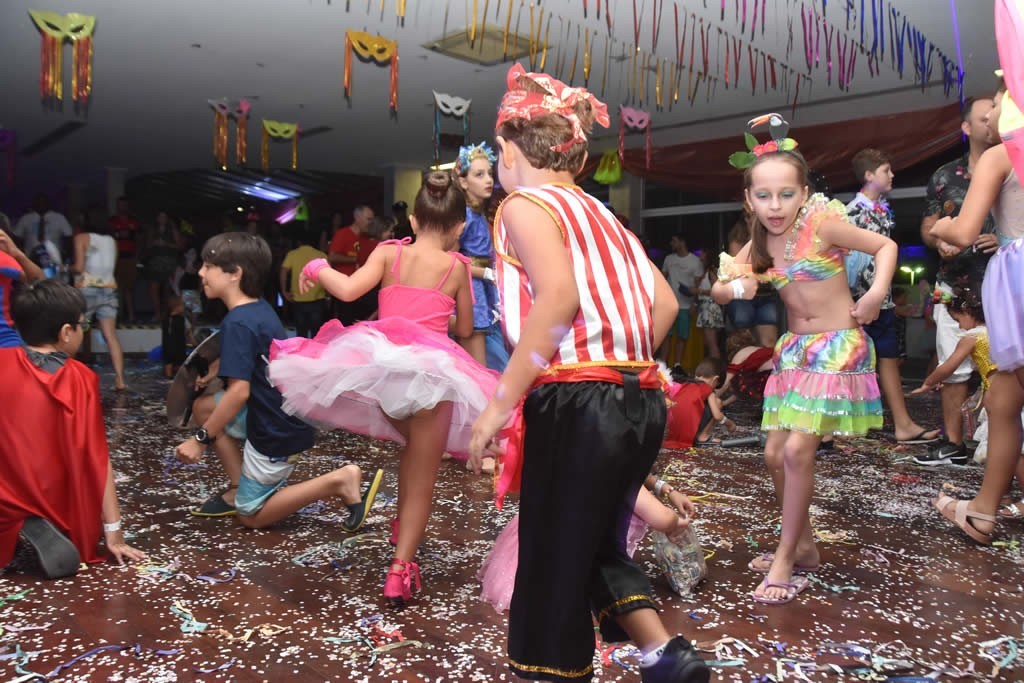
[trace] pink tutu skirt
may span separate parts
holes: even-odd
[[[991,361],[1002,371],[1012,371],[1024,366],[1024,237],[1002,246],[988,263],[982,285],[982,297],[988,331]]]
[[[485,407],[496,386],[499,374],[481,366],[453,340],[399,316],[346,327],[336,320],[327,322],[313,339],[297,338],[273,341],[267,376],[283,395],[283,409],[321,427],[342,429],[372,437],[405,443],[388,418],[402,420],[445,401],[452,402],[452,415],[446,450],[457,457],[467,458],[472,425]]]
[[[514,586],[518,560],[518,541],[519,515],[517,514],[499,535],[492,549],[479,570],[477,576],[482,585],[480,599],[492,605],[498,613],[503,612],[509,608]],[[648,524],[634,513],[631,518],[627,533],[626,546],[627,554],[632,557],[648,528]]]

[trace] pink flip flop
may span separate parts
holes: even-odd
[[[758,587],[762,589],[776,587],[786,589],[786,595],[780,598],[772,599],[761,595],[757,595],[756,591],[750,595],[754,601],[762,604],[771,605],[782,605],[791,602],[794,598],[805,590],[809,586],[810,582],[808,578],[804,576],[794,576],[790,582],[768,582],[767,576]]]
[[[759,573],[766,574],[770,571],[770,566],[774,559],[774,553],[766,552],[759,557],[752,560],[748,563],[748,569]],[[795,563],[791,571],[795,574],[804,574],[816,572],[820,570],[820,564],[815,566],[808,566]],[[764,568],[754,565],[758,558],[768,563],[768,566]]]

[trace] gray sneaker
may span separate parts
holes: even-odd
[[[928,451],[925,455],[914,457],[914,461],[919,465],[928,466],[953,465],[965,465],[968,460],[967,448],[963,443],[959,444],[954,444],[947,441],[944,441]]]

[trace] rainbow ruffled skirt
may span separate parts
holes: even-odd
[[[875,370],[876,359],[873,343],[861,327],[813,334],[784,333],[775,347],[773,371],[765,387],[762,430],[790,430],[821,435],[860,435],[883,425],[883,411]]]

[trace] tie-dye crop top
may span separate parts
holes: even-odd
[[[718,281],[727,282],[743,276],[750,276],[761,282],[771,283],[778,290],[792,282],[827,280],[843,272],[846,250],[833,246],[822,252],[818,232],[821,224],[826,220],[847,221],[846,207],[837,200],[828,200],[823,194],[813,194],[805,203],[798,218],[797,237],[793,252],[794,260],[787,266],[770,268],[763,273],[754,273],[749,263],[737,263],[727,254],[721,253]]]

